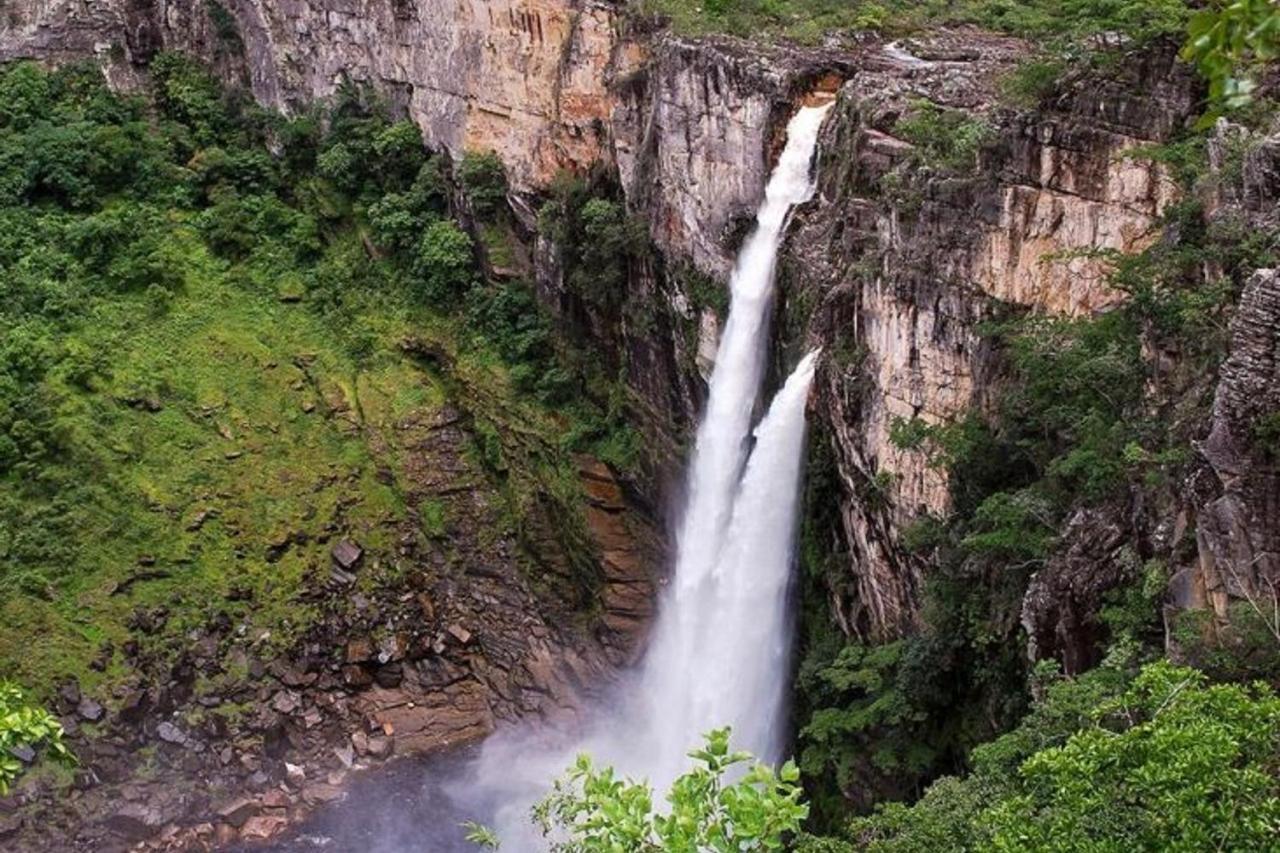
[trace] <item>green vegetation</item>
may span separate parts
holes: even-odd
[[[930,26],[969,24],[1026,37],[1038,42],[1079,43],[1091,35],[1104,32],[1119,34],[1140,42],[1181,34],[1192,13],[1185,0],[1001,0],[794,0],[706,0],[698,5],[674,0],[639,0],[636,5],[640,14],[666,16],[678,31],[689,33],[724,32],[746,37],[783,36],[806,42],[816,42],[833,33],[875,30],[897,35]]]
[[[749,753],[730,750],[728,728],[707,733],[705,746],[689,753],[696,766],[673,782],[663,811],[654,810],[654,793],[648,784],[618,777],[612,768],[597,768],[588,755],[582,755],[564,777],[556,782],[552,793],[535,807],[534,814],[555,853],[655,853],[659,851],[704,851],[708,853],[737,853],[784,850],[784,840],[796,832],[807,815],[795,766],[787,763],[778,771],[753,762]],[[473,825],[470,837],[476,843],[496,848],[498,840],[488,830]]]
[[[1188,28],[1188,37],[1182,56],[1192,62],[1209,81],[1211,102],[1222,109],[1236,109],[1247,105],[1253,98],[1263,66],[1280,56],[1280,10],[1271,0],[1215,0],[1194,14]]]
[[[49,758],[64,765],[73,765],[76,761],[63,742],[63,727],[48,711],[26,704],[21,689],[10,683],[0,680],[0,796],[7,794],[11,785],[23,771],[23,761],[19,754],[21,750],[31,750],[33,758],[40,751]]]
[[[873,815],[851,821],[842,834],[847,844],[801,844],[799,850],[811,852],[862,849],[878,851],[989,850],[1028,851],[1081,850],[1269,850],[1280,822],[1280,789],[1274,767],[1280,748],[1280,700],[1267,685],[1210,684],[1203,673],[1162,662],[1147,665],[1135,676],[1121,655],[1076,680],[1063,680],[1044,670],[1038,674],[1043,696],[1017,729],[973,751],[971,773],[964,778],[946,777],[935,782],[916,805],[884,804]]]
[[[549,323],[524,283],[489,283],[479,274],[471,237],[450,219],[449,164],[425,150],[418,130],[362,91],[345,87],[325,112],[286,120],[220,89],[196,64],[176,54],[155,57],[149,99],[112,95],[92,66],[49,72],[26,62],[0,68],[0,271],[7,293],[0,309],[0,671],[46,696],[59,679],[75,675],[87,691],[125,677],[134,655],[161,661],[175,653],[187,632],[223,615],[246,623],[274,649],[287,648],[320,614],[298,594],[322,581],[328,546],[313,532],[334,524],[374,553],[393,551],[393,527],[405,517],[396,424],[408,416],[428,416],[451,399],[493,435],[491,471],[508,497],[513,530],[537,503],[575,501],[577,485],[566,450],[600,448],[614,460],[635,449],[619,443],[622,401],[604,411],[583,394],[581,373],[552,339]],[[477,215],[500,217],[495,175],[483,158],[462,179]],[[140,637],[128,625],[138,609],[166,613],[159,630]],[[420,524],[424,536],[439,535],[450,519],[429,507]],[[380,583],[372,570],[359,583]]]
[[[472,209],[476,216],[483,220],[491,220],[501,216],[506,209],[506,199],[507,185],[505,171],[502,161],[493,151],[482,153],[469,153],[463,157],[458,168],[458,178],[471,203]]]
[[[626,299],[625,283],[628,265],[643,256],[648,250],[647,228],[643,222],[627,214],[613,189],[599,179],[590,181],[565,174],[558,177],[551,188],[551,197],[538,213],[540,230],[555,241],[561,250],[567,281],[571,289],[589,305],[600,311],[616,312]]]
[[[1043,98],[1052,93],[1067,67],[1063,59],[1047,56],[1031,58],[1020,63],[1000,80],[1000,91],[1005,102],[1013,106],[1024,108],[1036,108]]]
[[[981,119],[966,111],[942,108],[926,100],[917,100],[908,114],[898,121],[894,129],[896,135],[915,145],[915,162],[945,171],[970,172],[976,169],[978,153],[981,147],[991,136],[991,128]]]

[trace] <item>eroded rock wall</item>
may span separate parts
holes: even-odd
[[[1107,285],[1097,251],[1138,252],[1159,235],[1158,216],[1178,195],[1162,165],[1129,155],[1136,148],[1162,140],[1191,114],[1194,81],[1168,57],[1146,57],[1123,85],[1073,89],[1031,111],[1012,113],[994,109],[990,84],[1021,52],[1016,42],[989,40],[977,59],[960,62],[889,57],[883,64],[866,63],[843,87],[839,104],[824,133],[819,198],[800,215],[788,243],[789,312],[812,311],[806,339],[832,353],[818,379],[818,417],[833,448],[841,481],[842,556],[848,574],[831,582],[832,606],[846,632],[878,641],[912,630],[918,621],[923,568],[902,546],[902,533],[924,515],[944,516],[952,501],[946,472],[920,451],[899,449],[890,439],[895,421],[915,419],[942,424],[985,405],[1002,367],[978,329],[981,323],[1011,309],[1083,316],[1113,305],[1121,296]],[[989,125],[990,138],[972,169],[942,169],[921,158],[912,143],[893,135],[897,120],[917,97],[965,110]]]

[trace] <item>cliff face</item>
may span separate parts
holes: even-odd
[[[1144,53],[1113,77],[1070,80],[1051,99],[1017,112],[999,108],[993,82],[1027,52],[1018,41],[962,31],[919,39],[906,46],[870,41],[840,52],[760,48],[726,40],[691,41],[629,29],[614,3],[579,0],[312,0],[229,0],[222,6],[160,0],[15,0],[6,7],[0,60],[33,55],[56,63],[96,55],[120,85],[138,85],[146,59],[163,46],[193,50],[247,83],[265,104],[290,110],[333,93],[344,80],[371,82],[412,116],[435,148],[496,151],[509,169],[515,210],[532,232],[537,194],[563,169],[582,173],[599,164],[616,175],[630,210],[646,220],[656,253],[631,269],[624,313],[580,319],[549,240],[534,237],[538,291],[564,321],[581,323],[602,359],[627,377],[636,416],[671,461],[693,422],[721,316],[692,297],[690,270],[722,284],[763,190],[785,118],[804,93],[843,81],[821,140],[817,197],[796,214],[782,259],[776,362],[814,344],[826,352],[812,405],[815,434],[834,458],[836,528],[825,532],[839,564],[828,580],[832,616],[848,635],[878,642],[919,627],[925,565],[902,544],[913,521],[949,512],[952,498],[946,471],[889,440],[895,421],[916,418],[938,425],[987,406],[1005,368],[979,327],[1010,310],[1086,317],[1124,298],[1107,285],[1098,250],[1132,254],[1161,238],[1158,219],[1180,196],[1165,167],[1135,150],[1170,138],[1196,111],[1196,81],[1166,53]],[[1278,409],[1276,275],[1263,270],[1250,281],[1232,325],[1231,346],[1194,476],[1171,505],[1142,513],[1106,507],[1076,514],[1057,553],[1032,579],[1020,613],[1034,657],[1062,657],[1070,671],[1089,665],[1103,636],[1096,616],[1105,592],[1133,573],[1126,545],[1148,539],[1170,554],[1178,541],[1195,545],[1174,563],[1169,605],[1226,617],[1233,606],[1275,595],[1278,491],[1275,452],[1257,443],[1258,424]],[[558,690],[581,674],[550,663],[554,648],[535,635],[498,668],[463,639],[440,636],[482,672],[459,683],[453,670],[422,674],[424,692],[480,683],[483,696],[461,695],[455,729],[421,731],[424,745],[485,730],[496,716],[564,710]],[[592,500],[587,515],[605,566],[605,622],[617,635],[582,671],[590,676],[632,653],[649,615],[651,592],[638,556],[619,528],[626,503],[608,474],[591,466],[583,474]],[[965,112],[987,128],[979,159],[958,169],[931,164],[896,128],[918,97]],[[1219,200],[1267,218],[1280,191],[1275,144],[1246,161],[1244,198]],[[374,689],[361,712],[411,730],[400,701]],[[497,587],[482,581],[466,615],[476,620]],[[528,625],[511,623],[502,636],[523,636]]]
[[[889,439],[896,419],[944,423],[986,403],[1000,368],[977,326],[1011,307],[1063,315],[1086,315],[1115,303],[1121,296],[1106,285],[1096,250],[1133,253],[1157,238],[1156,218],[1177,195],[1161,165],[1125,156],[1132,148],[1163,139],[1192,109],[1191,79],[1164,58],[1134,72],[1131,89],[1070,91],[1034,112],[1013,115],[990,110],[992,94],[985,86],[1020,52],[1015,43],[999,42],[980,52],[987,59],[967,62],[919,60],[907,66],[868,69],[845,82],[838,109],[826,129],[819,199],[800,215],[788,245],[789,302],[812,310],[806,338],[846,357],[828,359],[819,381],[819,406],[845,487],[840,509],[850,572],[846,584],[833,587],[833,607],[848,632],[875,640],[895,636],[915,625],[919,610],[921,568],[900,547],[901,532],[924,514],[945,515],[950,503],[947,475],[920,451],[898,449]],[[988,125],[991,139],[973,168],[954,172],[915,162],[916,146],[893,135],[897,118],[917,96],[966,110]],[[892,179],[906,188],[885,192]]]
[[[135,79],[137,66],[161,48],[184,49],[210,59],[247,82],[258,101],[285,111],[333,94],[344,80],[373,83],[420,123],[429,146],[454,151],[493,150],[501,155],[517,188],[543,186],[562,168],[579,169],[607,157],[605,126],[612,104],[605,85],[618,43],[613,3],[572,0],[451,0],[362,2],[227,0],[226,4],[132,0],[28,2],[7,5],[8,22],[0,38],[0,60],[30,55],[56,61],[99,56],[123,83]]]

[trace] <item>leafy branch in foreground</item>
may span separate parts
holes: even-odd
[[[534,807],[534,817],[549,840],[552,853],[653,853],[657,851],[699,851],[703,853],[740,853],[747,851],[776,851],[784,849],[784,840],[795,834],[808,814],[808,806],[802,803],[798,768],[789,761],[779,771],[755,762],[749,753],[729,750],[730,729],[724,728],[706,734],[704,747],[689,753],[696,766],[675,780],[667,796],[668,812],[655,812],[653,790],[647,783],[620,777],[612,767],[598,768],[587,754],[579,756],[574,766],[555,784],[552,793]],[[497,842],[490,830],[469,824],[468,840],[493,849]]]
[[[54,716],[47,711],[26,704],[21,690],[11,683],[0,681],[0,795],[7,794],[9,787],[23,771],[23,764],[16,753],[23,749],[43,750],[48,757],[68,766],[75,763],[75,759],[63,742],[63,728]]]
[[[1250,102],[1257,87],[1257,78],[1262,66],[1280,57],[1280,10],[1272,0],[1213,0],[1193,16],[1188,26],[1188,38],[1182,52],[1183,59],[1195,64],[1209,82],[1209,96],[1213,104],[1226,109],[1240,108]]]

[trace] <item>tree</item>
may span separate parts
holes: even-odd
[[[589,756],[581,755],[565,777],[556,782],[552,793],[535,807],[534,814],[555,853],[655,853],[662,850],[672,853],[737,853],[784,850],[784,840],[797,833],[809,810],[802,801],[798,769],[789,761],[778,771],[753,762],[749,753],[729,750],[730,729],[726,728],[707,733],[705,746],[689,753],[696,767],[675,780],[667,797],[669,812],[655,812],[653,791],[649,784],[619,777],[612,768],[597,768]],[[492,847],[498,842],[487,829],[471,826],[471,840]],[[743,770],[737,781],[727,782],[725,776]]]
[[[450,304],[470,287],[474,280],[475,270],[473,249],[470,237],[450,220],[441,220],[430,223],[419,240],[413,263],[414,270],[418,277],[423,294],[433,301]]]
[[[16,753],[24,749],[41,750],[49,757],[65,765],[74,765],[75,759],[63,742],[63,727],[48,711],[25,704],[21,689],[11,683],[0,681],[0,795],[7,794],[9,787],[23,771],[23,764]]]
[[[1146,667],[1124,695],[1097,708],[1095,724],[1073,735],[1063,746],[1046,749],[1032,756],[1021,768],[1023,792],[999,803],[978,819],[990,825],[993,849],[1004,851],[1045,851],[1089,849],[1166,850],[1273,850],[1280,827],[1280,785],[1274,772],[1280,752],[1280,701],[1267,685],[1209,684],[1203,673],[1161,661]]]
[[[1205,7],[1194,15],[1188,26],[1188,38],[1183,50],[1183,58],[1194,63],[1210,83],[1210,101],[1219,108],[1234,109],[1249,103],[1257,86],[1256,77],[1262,65],[1280,57],[1280,10],[1272,0],[1211,0]]]
[[[1212,684],[1202,672],[1163,661],[1148,664],[1135,677],[1128,674],[1122,650],[1114,659],[1074,680],[1042,674],[1042,699],[1017,729],[972,752],[973,772],[965,778],[945,777],[935,782],[915,805],[884,804],[873,815],[852,820],[845,835],[860,849],[909,852],[941,850],[1052,851],[1260,850],[1272,849],[1280,818],[1280,786],[1275,773],[1280,754],[1280,700],[1267,685]],[[808,853],[827,849],[814,844],[800,848]]]
[[[483,153],[468,153],[462,159],[458,169],[459,179],[471,203],[474,213],[482,220],[492,220],[504,207],[506,202],[507,182],[503,163],[496,153],[491,151]]]

